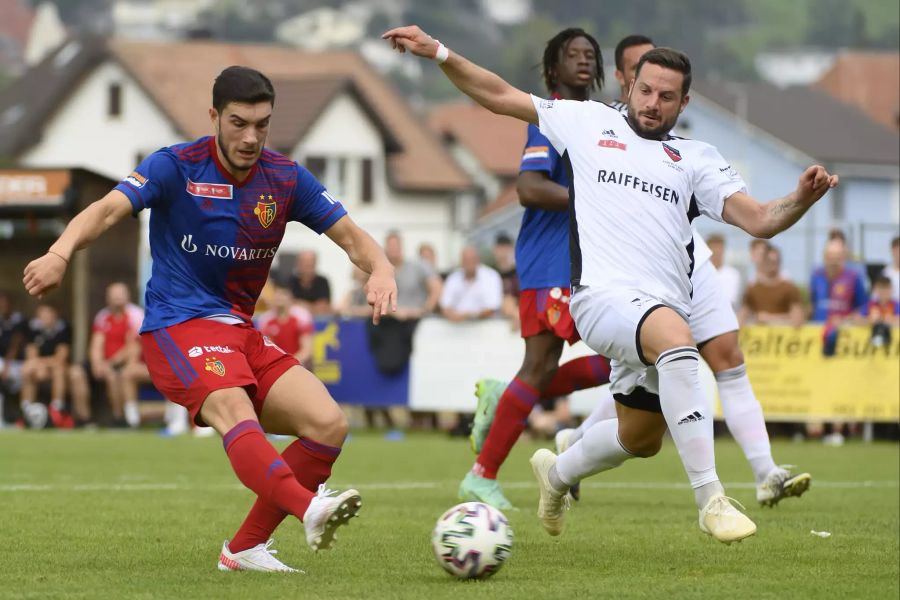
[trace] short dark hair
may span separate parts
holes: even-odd
[[[495,238],[494,245],[512,245],[513,241],[511,237],[505,232],[500,232]]]
[[[881,274],[874,277],[872,283],[873,288],[877,286],[891,286],[892,282],[890,278],[882,274]]]
[[[555,73],[555,68],[559,63],[562,50],[573,40],[579,37],[585,38],[594,48],[596,67],[596,76],[592,86],[596,86],[596,90],[602,90],[604,79],[604,75],[602,54],[599,44],[596,39],[581,28],[568,28],[561,31],[547,42],[542,60],[542,73],[546,89],[551,93],[555,91],[557,83]]]
[[[648,63],[679,72],[683,75],[682,92],[682,97],[686,96],[689,92],[692,78],[692,72],[690,60],[686,54],[678,50],[665,47],[659,47],[648,51],[641,57],[636,68],[635,77],[637,79],[644,64]]]
[[[645,45],[649,44],[655,46],[655,44],[650,37],[640,34],[633,34],[625,37],[619,41],[615,48],[614,55],[616,69],[620,71],[624,71],[624,52],[629,48],[636,46]]]
[[[241,66],[230,66],[222,71],[215,80],[212,92],[212,102],[215,109],[221,113],[229,103],[234,102],[252,104],[269,101],[274,107],[275,93],[274,88],[270,80],[262,73],[254,69]]]
[[[896,237],[894,237],[891,242],[891,248],[897,247],[900,246],[900,236]]]
[[[845,243],[847,242],[846,235],[842,229],[836,228],[832,228],[828,233],[827,237],[828,241],[839,240]]]
[[[705,240],[707,244],[716,244],[716,243],[724,245],[725,241],[724,237],[720,234],[711,234]]]

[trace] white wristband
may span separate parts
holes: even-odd
[[[448,60],[450,51],[442,42],[438,41],[438,47],[435,54],[434,59],[437,63],[442,64]]]

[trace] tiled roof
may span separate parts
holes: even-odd
[[[258,69],[270,77],[281,92],[276,99],[277,110],[284,110],[293,122],[273,136],[273,142],[283,150],[296,144],[327,103],[339,91],[348,90],[385,134],[389,182],[396,188],[409,191],[458,191],[470,188],[471,182],[440,142],[387,81],[353,51],[311,53],[280,46],[231,44],[208,41],[160,42],[79,38],[63,46],[18,80],[0,91],[0,155],[14,158],[39,140],[43,126],[76,87],[79,81],[105,60],[114,59],[124,67],[187,140],[208,134],[208,120],[203,117],[211,103],[211,85],[217,74],[227,66],[238,64]],[[63,68],[54,67],[56,61],[74,47],[75,51]]]
[[[527,133],[527,125],[519,120],[494,114],[479,105],[471,103],[453,103],[438,106],[430,112],[429,123],[431,129],[445,138],[460,144],[475,156],[484,168],[495,175],[502,177],[514,177],[518,174]]]
[[[829,163],[847,163],[873,165],[900,165],[900,139],[898,135],[870,119],[861,111],[837,100],[827,93],[809,87],[797,86],[782,89],[769,84],[757,83],[741,84],[733,83],[726,85],[720,82],[700,82],[691,87],[694,92],[731,113],[737,113],[739,105],[746,107],[746,118],[748,123],[817,160]]]
[[[849,51],[840,54],[832,66],[814,86],[829,93],[843,102],[853,105],[865,112],[870,118],[895,131],[900,127],[900,52],[873,52]]]

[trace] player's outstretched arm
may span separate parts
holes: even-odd
[[[40,296],[58,286],[61,282],[74,252],[86,246],[127,215],[132,214],[132,204],[121,191],[113,190],[101,199],[92,203],[71,220],[62,234],[43,256],[30,262],[25,268],[23,282],[28,293],[33,296]]]
[[[458,89],[492,112],[517,118],[534,124],[538,124],[538,117],[530,95],[516,88],[494,73],[474,64],[453,50],[440,66],[444,73]],[[414,55],[430,59],[436,58],[441,44],[418,27],[413,25],[393,29],[384,33],[381,37],[390,41],[393,48],[402,53],[409,51]]]
[[[373,308],[373,323],[377,324],[382,316],[397,310],[397,289],[393,267],[380,247],[371,236],[352,221],[346,214],[325,231],[326,235],[346,252],[351,261],[370,276],[365,287],[368,302]]]
[[[801,176],[796,190],[784,197],[765,204],[759,202],[743,192],[736,193],[726,199],[722,215],[725,221],[742,229],[754,237],[768,239],[792,226],[830,189],[836,187],[839,182],[838,176],[829,174],[825,168],[819,165],[815,165],[808,168]]]

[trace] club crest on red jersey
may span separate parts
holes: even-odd
[[[266,195],[260,195],[260,200],[255,207],[253,213],[257,216],[262,227],[267,228],[274,222],[277,208],[276,202],[272,201],[274,197],[270,194],[268,197],[269,202],[262,202],[266,199]]]
[[[221,360],[220,360],[215,357],[209,357],[205,359],[205,370],[213,373],[223,378],[225,374],[225,367]]]
[[[670,159],[674,162],[679,162],[682,158],[680,152],[675,148],[663,142],[662,145],[664,150]]]

